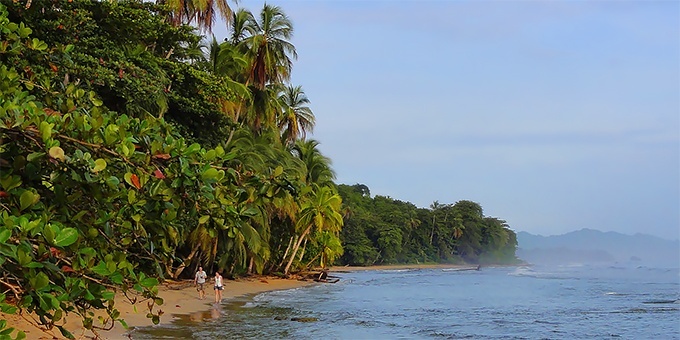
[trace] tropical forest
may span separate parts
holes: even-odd
[[[368,185],[336,183],[331,159],[319,150],[319,141],[311,138],[316,118],[302,85],[289,83],[297,55],[293,40],[293,22],[282,8],[266,4],[252,12],[220,0],[97,1],[91,0],[0,0],[0,309],[4,314],[30,313],[35,323],[73,338],[61,321],[66,314],[76,314],[92,332],[109,329],[115,323],[126,324],[113,302],[114,294],[121,294],[144,307],[155,324],[160,320],[158,285],[167,280],[192,279],[197,266],[232,277],[267,274],[288,277],[308,268],[413,263],[515,264],[516,236],[504,220],[484,215],[480,203],[464,200],[449,204],[434,202],[426,208],[385,196],[371,195]],[[26,335],[0,319],[0,339],[21,339]],[[229,36],[216,38],[211,31],[216,24],[228,25]],[[106,318],[95,317],[94,311],[105,312]]]

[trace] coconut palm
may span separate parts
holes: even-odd
[[[225,40],[234,46],[238,45],[247,37],[251,35],[256,34],[256,21],[254,17],[251,12],[245,9],[240,8],[235,12],[233,12],[232,19],[230,23],[230,36]]]
[[[264,89],[268,83],[283,83],[289,79],[292,66],[291,58],[296,59],[297,55],[294,45],[287,41],[292,38],[293,28],[292,23],[279,6],[265,4],[260,14],[259,19],[252,22],[251,35],[245,38],[243,42],[247,48],[247,54],[251,59],[248,81],[259,89]]]
[[[213,26],[217,19],[217,16],[221,17],[225,22],[229,23],[232,18],[232,11],[226,0],[157,0],[157,4],[166,5],[171,9],[170,22],[177,26],[184,24],[196,24],[199,29],[205,32],[211,32]]]
[[[306,171],[305,181],[308,185],[327,186],[332,185],[335,178],[335,172],[330,168],[331,160],[323,155],[317,147],[319,144],[317,140],[299,140],[294,144],[293,153],[294,154],[305,163]]]
[[[313,242],[318,246],[318,253],[309,261],[305,267],[308,268],[318,259],[320,259],[319,263],[320,267],[325,268],[333,263],[338,257],[342,256],[343,252],[341,241],[336,233],[328,232],[330,231],[321,231],[323,232],[313,234],[314,239]]]
[[[279,98],[279,102],[282,107],[279,117],[277,119],[277,124],[281,132],[283,140],[285,144],[292,145],[298,139],[305,139],[307,131],[312,132],[315,122],[315,118],[311,109],[307,106],[310,102],[303,90],[301,86],[294,86],[290,85],[285,87]]]
[[[343,223],[342,215],[340,214],[342,202],[341,198],[338,194],[334,193],[331,187],[321,187],[317,190],[314,190],[305,196],[296,225],[296,230],[300,233],[298,238],[293,247],[286,266],[284,269],[284,274],[288,274],[301,244],[306,239],[313,227],[316,227],[318,231],[328,231],[336,233],[339,231]]]

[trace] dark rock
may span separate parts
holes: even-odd
[[[291,321],[304,322],[314,322],[318,321],[318,318],[310,317],[295,317],[291,318]]]

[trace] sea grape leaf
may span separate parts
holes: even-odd
[[[54,146],[50,148],[48,152],[49,152],[50,157],[64,161],[65,159],[65,155],[64,151],[61,147],[57,146]]]
[[[106,168],[107,164],[105,160],[101,158],[100,158],[96,160],[95,161],[95,165],[92,171],[96,173],[97,172],[104,170]]]
[[[216,169],[212,168],[208,168],[208,169],[204,171],[201,175],[202,180],[211,180],[215,179],[218,175],[218,171]]]
[[[149,288],[158,284],[158,280],[156,278],[148,277],[140,281],[139,283],[142,287]]]
[[[67,330],[62,326],[57,326],[63,336],[70,339],[75,339],[75,337]]]
[[[43,121],[42,123],[41,121],[39,128],[43,142],[45,142],[49,139],[51,138],[52,130],[54,124],[51,124],[45,121]]]
[[[74,228],[65,228],[58,233],[55,238],[54,244],[58,246],[65,247],[70,245],[76,242],[78,238],[78,231]]]
[[[11,231],[7,229],[4,229],[0,230],[0,243],[3,243],[7,241],[11,235]]]
[[[39,272],[32,281],[32,286],[33,286],[35,290],[39,290],[42,288],[46,287],[49,283],[49,279],[45,273],[41,272]]]

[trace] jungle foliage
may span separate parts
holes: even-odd
[[[302,87],[288,83],[297,51],[290,42],[294,26],[280,8],[265,4],[257,16],[244,9],[231,10],[224,2],[159,2],[72,0],[0,1],[0,242],[0,311],[5,314],[22,313],[47,332],[72,337],[64,323],[65,314],[78,314],[85,328],[95,333],[112,328],[116,322],[125,324],[114,304],[114,295],[122,294],[134,303],[145,302],[149,316],[156,324],[163,313],[157,285],[164,280],[190,277],[198,266],[230,276],[269,273],[283,275],[312,266],[327,266],[335,263],[366,264],[426,261],[504,261],[514,257],[515,236],[502,221],[481,216],[481,207],[471,202],[425,209],[380,196],[371,198],[367,188],[336,185],[330,159],[319,151],[317,141],[305,139],[316,122]],[[231,33],[223,43],[200,34],[209,30],[217,12],[226,17]],[[0,319],[0,338],[22,338],[26,335]]]
[[[371,197],[369,188],[361,184],[350,185],[339,185],[338,191],[348,212],[340,236],[344,251],[340,261],[344,264],[361,266],[379,264],[414,263],[517,264],[518,260],[515,255],[517,244],[516,234],[510,229],[506,222],[497,218],[484,216],[481,205],[471,201],[464,200],[451,204],[441,204],[435,200],[428,209],[419,208],[409,202],[405,202],[382,196]]]

